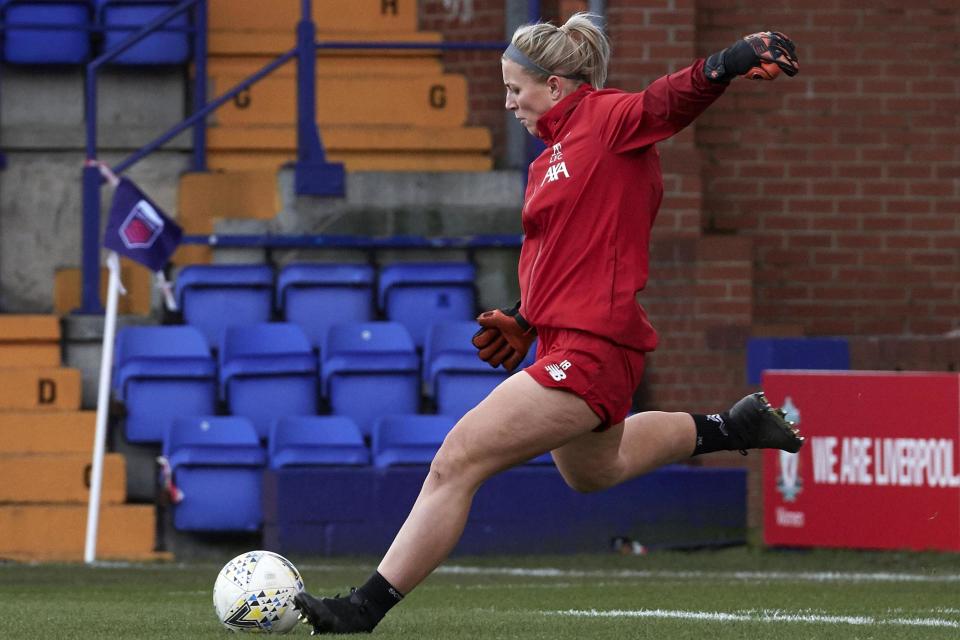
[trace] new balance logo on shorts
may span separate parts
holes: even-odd
[[[568,360],[564,360],[558,364],[549,364],[545,366],[545,370],[549,373],[554,380],[559,382],[567,378],[565,371],[573,365]]]

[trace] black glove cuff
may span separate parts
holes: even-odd
[[[708,80],[719,83],[729,83],[732,79],[749,71],[755,64],[758,57],[753,49],[747,41],[741,40],[729,47],[708,57],[704,66],[704,73]]]
[[[521,300],[517,300],[516,304],[510,308],[501,308],[500,311],[505,315],[513,317],[524,333],[531,332],[537,334],[535,330],[525,318],[521,315],[519,311],[521,303]]]

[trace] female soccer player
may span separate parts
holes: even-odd
[[[781,72],[794,76],[799,69],[793,42],[776,31],[754,34],[682,70],[659,79],[637,94],[604,88],[609,60],[609,41],[585,14],[576,14],[560,27],[542,23],[519,27],[501,60],[507,108],[531,134],[546,142],[546,149],[530,166],[522,218],[525,236],[519,263],[521,302],[513,308],[486,312],[478,319],[481,329],[473,339],[482,360],[512,370],[521,362],[536,334],[539,338],[536,363],[507,379],[453,427],[436,456],[417,500],[378,568],[364,585],[343,597],[318,599],[304,592],[295,598],[302,618],[317,633],[371,632],[389,609],[427,577],[451,552],[462,533],[476,489],[491,476],[550,450],[564,481],[578,491],[598,491],[678,460],[713,451],[776,448],[797,452],[804,439],[759,392],[740,400],[727,412],[707,416],[684,413],[644,412],[625,419],[643,372],[645,353],[654,349],[658,338],[636,296],[647,284],[650,231],[662,199],[663,186],[656,143],[678,133],[717,99],[736,76],[773,79]]]

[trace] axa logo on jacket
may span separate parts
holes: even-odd
[[[562,176],[566,178],[570,177],[565,161],[563,161],[563,155],[561,143],[557,143],[552,146],[552,154],[549,160],[551,164],[548,168],[540,184],[541,188],[546,182],[555,182]]]

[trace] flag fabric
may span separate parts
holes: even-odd
[[[156,272],[163,269],[176,249],[182,237],[182,229],[172,220],[128,178],[121,178],[115,190],[105,233],[104,246],[141,264]]]

